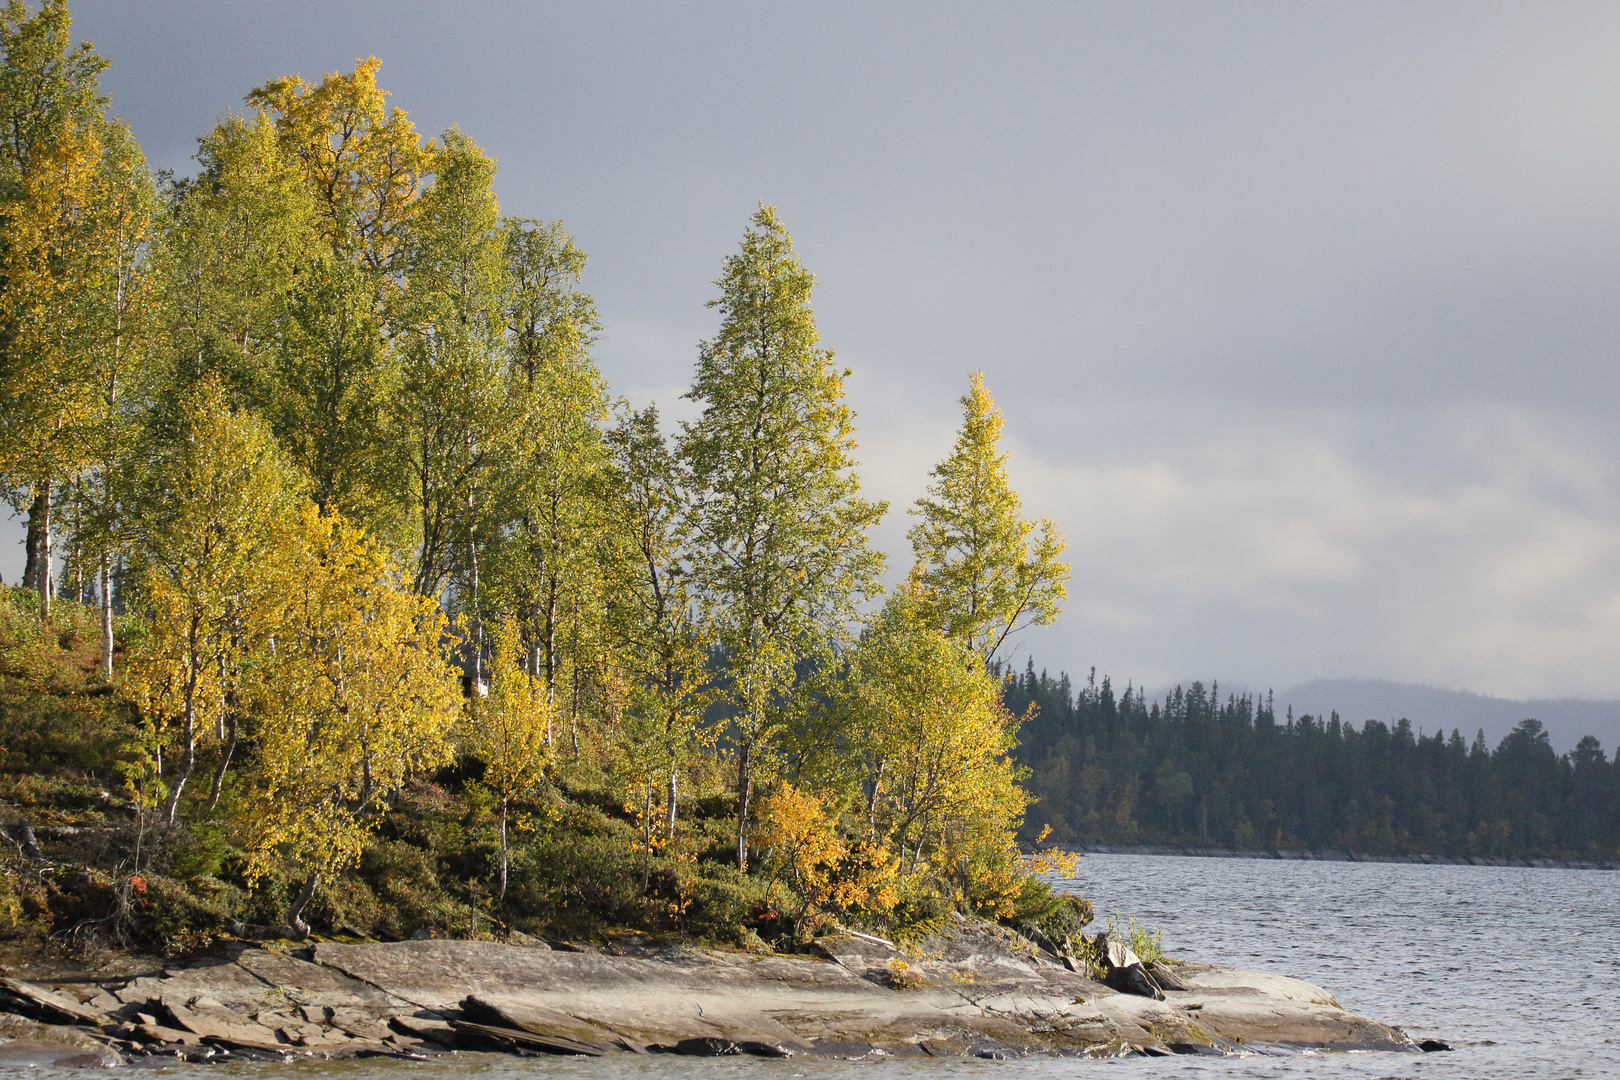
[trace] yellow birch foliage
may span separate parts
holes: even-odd
[[[282,153],[272,121],[262,114],[251,118],[228,116],[199,141],[198,160],[204,171],[176,203],[154,257],[163,291],[162,334],[181,371],[194,378],[203,371],[221,371],[237,388],[248,387],[254,400],[271,394],[266,381],[285,328],[281,316],[291,294],[302,285],[314,257],[322,252],[315,202],[297,165]]]
[[[546,683],[524,669],[524,647],[516,621],[509,616],[495,630],[487,696],[481,691],[471,698],[465,735],[466,749],[485,763],[484,783],[500,797],[500,845],[499,896],[505,897],[509,864],[508,813],[511,800],[528,792],[540,779],[549,761],[548,737],[554,710]]]
[[[358,858],[382,801],[413,777],[445,763],[452,755],[449,733],[461,709],[459,673],[445,658],[446,618],[431,601],[404,588],[385,555],[339,515],[307,507],[301,520],[298,559],[286,583],[272,657],[266,661],[255,688],[262,765],[249,800],[249,874],[258,878],[279,861],[324,882]]]
[[[196,745],[219,721],[229,692],[252,653],[268,635],[267,616],[285,576],[301,480],[284,459],[263,421],[231,409],[219,381],[210,377],[183,403],[179,412],[178,437],[150,448],[135,524],[139,537],[133,570],[146,609],[148,632],[130,658],[126,688],[151,726],[155,753],[170,752],[168,816],[171,820],[195,760]]]
[[[139,437],[139,413],[131,407],[132,389],[138,384],[152,340],[155,282],[145,256],[153,237],[152,224],[157,205],[156,189],[139,146],[127,126],[117,121],[101,126],[101,159],[91,186],[91,224],[84,246],[86,266],[85,277],[82,392],[93,405],[86,411],[82,462],[87,471],[75,490],[77,522],[73,531],[73,552],[84,571],[110,573],[111,554],[121,540],[120,504],[128,494],[120,489]],[[110,674],[111,655],[104,652],[104,670]],[[110,632],[103,649],[111,649]]]
[[[655,408],[625,415],[606,440],[615,458],[617,487],[612,500],[614,533],[622,554],[618,579],[607,592],[611,610],[612,648],[628,680],[628,704],[619,732],[623,745],[613,757],[636,791],[661,786],[675,792],[680,772],[712,746],[718,731],[704,725],[704,711],[720,692],[710,684],[708,665],[714,630],[689,578],[680,573],[681,557],[690,538],[682,516],[684,508],[678,468],[660,431]],[[666,837],[674,828],[674,807],[666,804]]]
[[[1018,784],[1024,770],[1010,759],[1019,722],[1002,704],[1000,684],[974,653],[922,620],[914,592],[907,588],[892,599],[852,658],[857,686],[853,735],[867,758],[868,825],[873,835],[887,842],[913,873],[926,865],[954,887],[959,903],[998,911],[1022,880],[1015,834],[1030,799]]]
[[[292,74],[256,88],[246,100],[274,117],[284,150],[299,162],[320,206],[326,237],[335,254],[355,259],[370,270],[389,273],[400,271],[409,240],[408,233],[426,179],[438,163],[433,142],[422,142],[406,112],[386,107],[387,94],[375,81],[381,60],[371,57],[358,62],[352,74],[332,73],[315,86]]]
[[[1067,544],[1051,520],[1024,521],[1020,498],[1011,487],[1000,442],[1004,419],[985,385],[982,372],[971,375],[969,392],[960,399],[964,420],[951,454],[933,470],[927,496],[919,500],[911,513],[920,519],[908,533],[916,560],[912,573],[920,615],[989,664],[1010,635],[1029,625],[1051,625],[1067,595],[1068,566],[1059,559]]]
[[[767,850],[766,873],[789,886],[799,899],[795,922],[795,934],[800,936],[813,917],[826,910],[859,907],[888,911],[898,902],[897,861],[878,846],[865,843],[849,844],[838,834],[838,812],[821,798],[785,783],[763,800],[751,835],[756,847]]]
[[[93,409],[93,390],[82,376],[82,302],[87,267],[81,249],[101,148],[92,130],[64,123],[54,139],[39,150],[22,179],[23,197],[6,207],[4,244],[0,244],[0,313],[7,345],[0,366],[4,378],[0,409],[0,474],[34,494],[59,481],[80,467],[85,452],[81,428]]]
[[[553,711],[546,684],[524,669],[524,647],[516,621],[508,617],[495,630],[489,668],[490,682],[487,696],[474,698],[465,732],[466,750],[486,764],[484,782],[502,798],[503,803],[530,790],[542,775],[550,757],[546,739]]]

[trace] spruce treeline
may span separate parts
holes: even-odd
[[[7,0],[0,21],[0,478],[29,527],[24,587],[0,594],[0,718],[10,816],[71,807],[89,835],[114,836],[94,864],[127,923],[135,885],[164,881],[187,932],[307,936],[315,923],[399,935],[435,926],[576,929],[618,924],[740,936],[752,926],[799,938],[834,916],[903,931],[958,910],[1024,918],[1058,910],[1020,855],[1014,838],[1028,800],[1010,756],[1020,719],[1003,708],[991,666],[1009,633],[1056,617],[1067,573],[1055,527],[1024,520],[998,445],[1002,420],[974,375],[957,444],[914,509],[914,573],[886,602],[868,532],[888,508],[860,496],[854,418],[810,307],[813,282],[775,210],[761,205],[716,283],[717,334],[698,344],[692,419],[670,432],[655,413],[614,401],[591,356],[602,321],[581,282],[586,256],[560,225],[502,214],[493,160],[459,127],[427,139],[385,98],[374,57],[314,83],[293,75],[261,84],[200,140],[194,177],[154,177],[97,83],[106,61],[71,40],[65,0]],[[46,916],[61,909],[59,883],[24,857],[7,881]]]
[[[1028,813],[1026,839],[1048,828],[1051,842],[1462,856],[1489,858],[1615,858],[1620,855],[1620,761],[1610,760],[1597,739],[1586,735],[1569,754],[1557,755],[1539,721],[1527,719],[1491,748],[1480,731],[1470,740],[1458,731],[1417,732],[1408,721],[1349,723],[1337,716],[1277,715],[1270,696],[1219,694],[1218,684],[1178,687],[1162,701],[1149,701],[1139,688],[1115,692],[1108,677],[1075,685],[1066,674],[1052,678],[1029,664],[1005,684],[1005,700],[1012,711],[1036,707],[1038,716],[1023,726],[1017,756],[1031,771],[1028,787],[1038,800]]]

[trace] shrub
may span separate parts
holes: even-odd
[[[888,937],[902,948],[913,948],[947,925],[955,908],[949,900],[917,879],[909,879],[901,891],[899,901],[888,914],[885,930]]]
[[[692,877],[686,886],[690,900],[676,924],[677,928],[699,937],[739,944],[762,923],[760,917],[767,909],[764,886],[757,880],[741,874],[733,867],[698,864],[703,872]]]
[[[900,991],[915,989],[923,985],[924,981],[921,973],[914,968],[904,958],[896,958],[890,961],[887,979],[889,985],[892,989]]]
[[[1093,920],[1094,914],[1090,901],[1075,895],[1065,893],[1056,895],[1057,907],[1035,924],[1052,940],[1059,943],[1079,937],[1083,928]]]
[[[1110,939],[1123,941],[1141,960],[1144,964],[1151,964],[1164,959],[1160,930],[1151,930],[1137,923],[1134,918],[1126,918],[1122,922],[1116,914],[1109,916],[1107,933]]]
[[[145,932],[141,936],[172,954],[196,951],[207,946],[212,938],[224,933],[233,911],[247,905],[239,890],[214,882],[187,883],[166,877],[152,876],[134,879],[145,886],[137,888],[136,907],[141,916],[138,923]]]
[[[222,826],[216,822],[203,822],[181,827],[170,834],[169,847],[173,872],[178,877],[184,879],[196,877],[218,877],[230,852]]]

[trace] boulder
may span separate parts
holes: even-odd
[[[604,1032],[559,1010],[546,1008],[512,997],[491,995],[484,997],[470,995],[461,1002],[462,1015],[466,1020],[477,1024],[514,1030],[556,1041],[561,1045],[586,1048],[577,1052],[591,1052],[598,1055],[608,1052],[613,1039],[603,1040]]]
[[[123,1057],[110,1048],[100,1046],[90,1049],[74,1048],[55,1041],[29,1038],[11,1040],[0,1045],[0,1067],[27,1068],[44,1066],[90,1068],[104,1068],[123,1064]]]
[[[1181,981],[1168,964],[1161,961],[1155,961],[1145,966],[1148,973],[1159,988],[1164,991],[1185,991],[1189,988]]]
[[[456,1044],[454,1027],[450,1022],[434,1014],[424,1011],[406,1016],[395,1016],[390,1021],[390,1026],[395,1032],[423,1042],[429,1042],[453,1049]]]
[[[159,999],[174,1027],[195,1034],[202,1042],[213,1045],[272,1052],[280,1052],[287,1048],[274,1031],[232,1011],[222,1008],[192,1009],[178,997],[164,997]]]
[[[1102,956],[1107,973],[1104,981],[1111,987],[1124,993],[1164,1000],[1163,989],[1137,954],[1126,944],[1107,934],[1098,934],[1093,948]]]

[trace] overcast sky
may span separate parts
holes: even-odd
[[[987,4],[544,4],[532,2],[75,0],[76,30],[114,63],[104,83],[157,167],[190,172],[194,140],[259,81],[295,71],[313,79],[375,53],[393,101],[430,134],[456,123],[498,159],[505,212],[563,221],[590,255],[586,281],[607,323],[597,360],[617,393],[679,414],[698,339],[713,332],[712,282],[758,200],[777,204],[818,284],[815,307],[825,341],[855,373],[848,390],[860,418],[864,485],[896,507],[879,535],[897,574],[907,565],[904,512],[950,444],[968,371],[982,368],[1007,416],[1012,476],[1030,511],[1054,517],[1071,541],[1072,597],[1059,626],[1026,636],[1020,661],[1150,684],[1195,678],[1277,689],[1314,677],[1384,677],[1510,696],[1620,696],[1620,4],[1462,2]],[[13,582],[22,562],[14,523],[0,552],[0,573]]]

